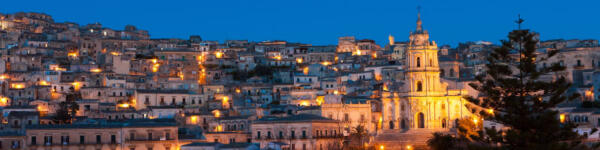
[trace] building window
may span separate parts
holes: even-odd
[[[418,92],[422,91],[422,85],[421,81],[417,81],[417,91],[420,91]]]
[[[295,131],[293,129],[291,132],[290,138],[294,139],[295,137]]]
[[[101,144],[101,135],[96,135],[96,142],[97,144]]]
[[[279,131],[279,138],[282,139],[283,139],[283,132],[281,131]]]
[[[85,136],[81,135],[80,138],[80,144],[85,144]]]
[[[52,136],[45,136],[44,139],[44,144],[47,145],[52,145]]]
[[[349,115],[350,114],[346,113],[344,115],[344,121],[349,121]]]
[[[429,66],[432,67],[433,66],[433,62],[431,58],[429,61]]]
[[[135,133],[131,132],[130,133],[130,140],[135,140]]]
[[[148,134],[148,140],[152,140],[153,136],[153,135],[150,131]]]
[[[116,144],[116,135],[111,135],[111,142],[112,144]]]
[[[304,129],[302,132],[302,138],[307,138],[306,131]]]
[[[37,141],[36,136],[32,136],[31,139],[31,145],[37,145]],[[600,122],[600,119],[599,120]],[[1,146],[0,145],[0,147],[1,147]]]
[[[260,139],[261,137],[261,132],[259,131],[257,131],[257,139]]]
[[[420,67],[421,62],[420,61],[420,57],[417,57],[416,62],[417,63],[417,67]]]
[[[268,131],[267,134],[267,139],[271,139],[271,131]]]
[[[65,145],[69,144],[69,136],[61,136],[61,144]]]

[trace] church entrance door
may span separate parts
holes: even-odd
[[[418,128],[424,128],[424,114],[423,113],[419,113],[418,116]]]

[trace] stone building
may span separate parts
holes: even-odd
[[[252,132],[251,141],[255,143],[260,143],[260,147],[266,147],[269,143],[280,142],[288,144],[292,150],[296,149],[300,150],[317,149],[321,150],[326,149],[340,149],[342,140],[341,137],[342,133],[339,121],[334,120],[315,115],[305,114],[301,114],[299,115],[295,115],[283,117],[274,117],[272,116],[264,117],[253,122],[251,128]]]

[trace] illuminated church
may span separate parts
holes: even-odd
[[[418,128],[433,129],[438,129],[451,128],[455,127],[455,123],[458,119],[470,117],[472,113],[464,105],[469,102],[462,97],[467,94],[466,85],[449,81],[444,81],[440,77],[440,70],[438,62],[438,49],[437,45],[434,41],[430,41],[428,32],[422,28],[422,22],[419,13],[415,31],[410,33],[408,46],[405,53],[406,57],[404,66],[404,81],[395,89],[388,91],[384,91],[382,95],[382,116],[380,120],[383,129],[414,129]]]

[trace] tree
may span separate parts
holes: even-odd
[[[353,128],[350,134],[349,139],[348,148],[351,149],[365,149],[364,145],[365,141],[365,137],[366,139],[368,137],[368,133],[366,128],[362,125],[357,125],[357,126]]]
[[[59,104],[59,108],[57,109],[56,116],[53,117],[54,122],[59,123],[72,123],[72,119],[74,118],[76,114],[79,109],[79,106],[76,101],[77,99],[81,99],[81,97],[80,93],[76,92],[72,86],[69,91],[66,95],[66,99],[64,102],[60,102]]]
[[[456,139],[450,135],[437,132],[433,134],[433,138],[429,139],[427,142],[428,145],[434,150],[442,150],[450,148],[455,147],[454,144],[456,143]]]
[[[546,61],[555,55],[558,51],[549,51],[545,57],[537,56],[536,46],[537,42],[536,35],[528,30],[514,30],[508,34],[508,40],[503,40],[501,47],[494,49],[487,58],[486,73],[476,77],[477,82],[469,85],[484,95],[480,98],[466,97],[472,103],[466,107],[488,109],[487,111],[480,111],[480,115],[486,120],[497,122],[508,127],[506,130],[484,129],[485,134],[481,134],[474,138],[468,137],[471,145],[481,145],[489,148],[510,149],[576,149],[583,148],[581,141],[585,138],[574,132],[575,125],[569,122],[560,122],[558,111],[553,109],[560,103],[577,98],[578,94],[567,95],[566,92],[571,85],[564,77],[558,76],[552,81],[540,80],[541,75],[552,75],[566,68],[558,63],[554,63],[549,67],[538,67],[537,63]]]

